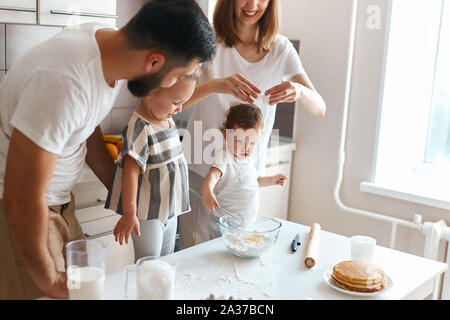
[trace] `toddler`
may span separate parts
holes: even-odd
[[[259,209],[259,187],[274,185],[283,185],[288,178],[281,173],[274,176],[259,177],[254,163],[251,158],[263,127],[263,121],[260,109],[254,105],[240,104],[230,108],[224,125],[223,132],[225,143],[222,150],[216,153],[215,159],[203,183],[202,192],[202,204],[213,212],[218,208],[230,209],[238,212],[256,216]],[[217,225],[218,216],[214,216],[210,223],[210,236],[220,237]]]
[[[171,88],[156,88],[146,97],[142,99],[138,108],[132,116],[123,132],[123,143],[121,153],[116,164],[112,184],[104,207],[114,210],[122,216],[116,225],[114,231],[115,240],[121,244],[132,236],[136,259],[145,256],[157,256],[170,254],[174,251],[177,222],[177,216],[190,211],[187,165],[183,152],[179,135],[172,116],[181,111],[185,102],[191,98],[195,88],[195,81],[193,77],[187,77],[177,81]]]

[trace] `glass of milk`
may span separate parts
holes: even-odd
[[[66,243],[67,279],[67,284],[69,291],[69,300],[99,300],[103,298],[105,275],[105,267],[107,244],[97,240],[79,240]]]
[[[359,235],[355,235],[350,238],[351,242],[351,259],[353,260],[362,261],[368,263],[372,263],[374,258],[376,243],[376,239],[367,236]]]
[[[129,273],[135,273],[136,285],[136,296],[138,300],[170,300],[173,295],[175,280],[175,268],[171,262],[163,260],[158,256],[147,256],[137,260],[136,264],[125,268],[125,295],[127,299],[128,287]]]

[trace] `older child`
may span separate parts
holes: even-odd
[[[145,256],[155,256],[166,255],[174,251],[177,222],[177,216],[190,211],[187,166],[178,132],[174,122],[172,116],[181,111],[183,105],[191,96],[195,87],[195,81],[191,76],[180,80],[170,88],[159,88],[154,90],[146,98],[142,99],[138,108],[132,116],[123,132],[124,140],[121,152],[114,171],[113,183],[110,189],[105,207],[114,210],[122,216],[116,225],[114,231],[116,241],[128,243],[128,238],[132,235],[136,259]]]
[[[225,144],[222,150],[216,154],[215,160],[204,180],[202,191],[202,204],[213,212],[220,207],[233,210],[242,213],[257,215],[259,208],[259,187],[274,185],[283,185],[288,178],[281,173],[274,176],[259,177],[254,163],[251,158],[263,128],[263,118],[259,107],[247,104],[240,104],[230,107],[223,130]],[[211,238],[218,237],[217,223],[211,223],[218,220],[217,216],[212,215],[210,223],[209,234]]]

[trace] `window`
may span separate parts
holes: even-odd
[[[360,190],[450,210],[450,69],[450,0],[392,0],[389,23],[387,34],[387,43],[380,113],[378,121],[378,132],[375,165],[371,182],[363,182]]]
[[[425,162],[434,165],[446,165],[450,164],[450,2],[444,0],[442,4],[443,6],[440,30],[440,34],[437,53],[432,101],[432,110],[429,123],[427,147],[426,152]]]

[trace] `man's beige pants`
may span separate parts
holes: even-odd
[[[16,252],[15,248],[10,235],[10,231],[6,222],[5,210],[3,201],[0,198],[0,299],[35,299],[44,296],[44,295],[34,282],[26,269],[22,260]],[[71,202],[63,205],[49,206],[48,215],[48,247],[55,263],[56,269],[61,272],[65,271],[65,244],[74,240],[84,239],[84,235],[82,231],[79,223],[75,216],[74,210],[75,206],[73,194]]]

